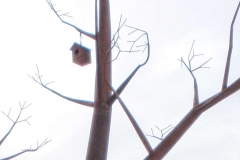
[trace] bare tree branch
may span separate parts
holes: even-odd
[[[37,147],[35,149],[31,149],[31,145],[29,149],[22,150],[22,151],[18,153],[8,157],[1,159],[0,160],[8,160],[16,157],[24,153],[29,152],[34,152],[38,150],[45,145],[51,141],[52,140],[45,139],[39,146],[37,141]]]
[[[111,85],[109,81],[106,78],[106,80],[108,83],[112,91],[113,91],[122,107],[127,115],[133,126],[138,135],[142,142],[149,154],[152,152],[152,148],[150,144],[146,138],[144,134],[136,121],[130,112],[127,107],[119,96],[118,94]]]
[[[138,65],[133,71],[119,87],[116,91],[119,95],[120,95],[127,85],[138,70],[140,68],[145,65],[148,61],[150,56],[150,44],[149,40],[148,33],[142,30],[129,26],[126,26],[133,29],[134,29],[134,31],[128,34],[132,34],[132,33],[137,31],[144,32],[142,35],[137,38],[138,39],[134,41],[134,43],[129,51],[130,53],[132,49],[132,48],[136,41],[137,41],[144,35],[146,36],[147,42],[146,44],[145,44],[141,46],[146,46],[147,48],[147,57],[145,61],[141,64]],[[117,98],[115,94],[111,95],[107,102],[108,105],[112,105],[115,101]],[[144,50],[146,49],[145,47]]]
[[[198,87],[196,78],[194,74],[192,73],[195,71],[202,68],[210,68],[208,67],[204,67],[205,64],[209,62],[212,58],[210,58],[210,59],[206,61],[202,64],[194,69],[192,69],[192,59],[193,61],[194,57],[204,55],[202,54],[197,54],[197,56],[194,52],[193,48],[195,40],[194,40],[191,47],[188,57],[188,66],[185,62],[181,56],[181,59],[177,59],[181,62],[181,66],[183,63],[184,65],[187,69],[191,75],[194,81],[194,94],[193,107],[197,106],[199,103],[199,98]]]
[[[194,94],[193,107],[197,106],[199,103],[199,97],[198,88],[197,81],[192,71],[191,71],[189,66],[192,64],[190,62],[188,67],[182,58],[181,59],[182,64],[183,63],[190,73],[194,81]]]
[[[227,62],[225,70],[223,83],[222,90],[199,104],[190,110],[189,112],[179,123],[167,136],[167,137],[158,144],[153,151],[151,155],[150,153],[144,160],[163,159],[165,156],[178,141],[198,118],[199,118],[201,114],[217,104],[226,98],[230,96],[236,92],[240,89],[240,78],[239,78],[230,85],[228,87],[227,84],[228,74],[230,66],[230,59],[232,51],[232,44],[233,30],[233,26],[238,10],[240,6],[240,1],[239,3],[233,19],[231,26],[230,37],[230,41],[228,55]],[[193,69],[189,69],[191,67],[187,67],[190,72]],[[181,64],[184,62],[181,58]],[[202,66],[206,64],[205,62]]]
[[[209,59],[201,65],[198,67],[192,70],[192,72],[193,72],[201,68],[210,68],[208,67],[204,67],[205,64],[209,62],[212,58]]]
[[[60,17],[63,16],[72,17],[68,15],[69,13],[60,14],[59,16],[59,12],[61,12],[61,10],[57,11],[55,10],[54,5],[55,4],[52,4],[51,0],[46,0],[48,4],[53,11],[62,22],[74,28],[81,33],[95,40],[96,40],[96,36],[94,34],[90,33],[87,32],[77,27],[76,26],[69,23],[65,21]]]
[[[37,75],[35,72],[35,75],[39,80],[37,80],[33,77],[35,76],[33,76],[28,75],[28,76],[43,87],[48,90],[61,97],[72,102],[83,105],[90,107],[94,107],[94,102],[83,100],[76,99],[70,98],[59,93],[47,87],[48,83],[49,84],[54,82],[50,82],[45,84],[43,84],[41,77],[42,79],[42,75],[40,75],[39,70],[37,65],[36,64],[37,70]]]
[[[12,118],[10,116],[11,107],[10,109],[8,113],[9,114],[7,114],[3,112],[4,115],[10,119],[13,123],[13,124],[7,133],[2,139],[0,142],[0,145],[3,144],[4,140],[9,136],[14,127],[17,123],[25,122],[29,124],[30,125],[28,121],[29,118],[31,118],[31,116],[22,120],[19,120],[20,117],[23,110],[27,108],[27,107],[31,105],[31,104],[26,105],[26,100],[23,105],[19,102],[19,104],[20,110],[18,115],[16,119],[17,120],[12,120]],[[46,144],[52,140],[45,139],[39,146],[37,141],[37,147],[34,149],[31,148],[31,145],[29,149],[22,150],[22,151],[18,153],[8,157],[1,159],[0,160],[8,160],[16,157],[26,152],[32,152],[36,151],[42,147]]]
[[[155,127],[161,132],[161,136],[159,137],[154,135],[153,129],[151,128],[152,135],[145,134],[147,135],[145,136],[148,136],[161,140],[165,139],[163,138],[165,134],[169,132],[173,127],[172,124],[168,126],[163,129],[159,129],[156,125]],[[165,130],[167,131],[164,131]]]
[[[174,127],[172,131],[155,147],[151,155],[150,153],[144,160],[159,160],[164,158],[164,157],[185,133],[197,119],[201,114],[201,113],[196,111],[196,108],[192,108],[188,114],[178,123],[176,127]]]
[[[240,89],[240,78],[239,78],[235,81],[225,89],[211,97],[210,99],[201,103],[197,106],[196,107],[197,110],[201,110],[201,112],[203,112],[209,109],[224,99],[236,92]]]
[[[117,31],[113,34],[113,39],[112,37],[111,43],[113,44],[111,48],[112,49],[115,45],[115,43],[116,45],[119,38],[120,40],[120,31],[126,22],[127,20],[126,18],[122,24],[121,25],[122,16],[121,14],[118,27]]]
[[[191,71],[191,62],[194,57],[194,53],[193,51],[193,56],[191,57],[190,58],[194,44],[195,40],[194,40],[191,47],[188,57],[189,67]]]
[[[230,66],[231,57],[232,53],[233,43],[233,29],[235,20],[237,16],[240,5],[240,1],[239,3],[236,10],[231,24],[230,33],[229,47],[228,54],[226,62],[225,70],[224,75],[222,86],[222,90],[224,90],[227,86],[229,74]]]
[[[4,137],[2,138],[0,142],[0,147],[4,141],[10,134],[13,129],[17,123],[25,122],[29,124],[30,126],[30,123],[28,121],[29,118],[31,118],[31,116],[22,120],[19,120],[20,117],[23,110],[29,106],[32,104],[30,104],[26,106],[25,107],[26,101],[22,106],[20,102],[19,101],[20,110],[18,115],[16,119],[17,120],[13,120],[10,116],[11,107],[10,109],[8,113],[9,114],[5,114],[2,110],[2,113],[9,119],[13,122],[13,123],[11,127]]]
[[[133,29],[135,30],[131,32],[127,35],[130,35],[137,31],[145,32],[143,34],[139,36],[136,40],[131,41],[127,41],[133,44],[132,45],[129,51],[130,52],[131,52],[133,47],[137,41],[141,39],[147,32],[144,31],[137,28],[126,25],[125,26]],[[145,45],[141,45],[137,46],[140,47],[144,46],[145,47],[143,51],[143,53],[145,49],[148,45],[148,43],[143,44]]]
[[[118,43],[118,40],[121,39],[120,36],[120,31],[126,22],[127,20],[126,18],[122,24],[121,25],[122,18],[122,14],[119,21],[119,23],[118,28],[116,32],[113,34],[113,37],[111,41],[111,45],[112,45],[107,52],[108,56],[107,54],[106,61],[110,55],[110,54],[114,47],[116,47],[118,49],[118,53],[117,55],[111,62],[116,60],[121,52],[125,52],[121,50]],[[106,63],[105,64],[106,66]]]
[[[121,52],[129,52],[127,53],[135,52],[139,52],[142,50],[132,50],[132,49],[137,41],[141,39],[145,34],[147,41],[143,45],[139,45],[135,47],[143,47],[145,48],[141,51],[144,52],[148,47],[148,55],[146,61],[141,65],[145,65],[147,62],[149,58],[150,48],[150,46],[147,32],[130,26],[126,25],[125,24],[127,20],[126,18],[122,24],[121,22],[122,18],[122,14],[119,21],[118,29],[113,35],[113,37],[111,41],[112,46],[111,47],[107,52],[108,55],[106,59],[108,59],[109,55],[110,55],[110,51],[112,51],[114,47],[118,49],[118,52],[116,57],[112,59],[112,61],[110,62],[116,61]],[[128,50],[122,50],[118,43],[118,40],[121,39],[120,36],[120,31],[123,27],[124,26],[135,30],[127,35],[130,35],[135,32],[138,31],[143,32],[136,40],[132,41],[126,41],[133,43],[130,49]]]
[[[164,158],[165,156],[178,141],[182,137],[195,121],[199,118],[201,114],[215,105],[236,92],[240,89],[240,78],[239,78],[224,90],[214,95],[208,99],[191,109],[189,112],[179,123],[160,143],[154,148],[153,152],[146,157],[145,160],[160,159]]]
[[[136,68],[126,79],[117,89],[116,92],[120,95],[127,85],[138,70],[141,66],[140,65],[136,67]],[[115,94],[114,94],[110,96],[107,102],[108,105],[112,105],[115,101],[117,98]]]

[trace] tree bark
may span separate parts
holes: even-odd
[[[111,90],[105,78],[111,83],[111,49],[110,51],[111,45],[111,40],[110,17],[110,11],[109,0],[99,0],[99,26],[96,26],[96,72],[95,91],[94,108],[91,128],[86,159],[89,160],[103,160],[107,159],[108,144],[110,131],[111,115],[111,106],[107,105],[107,101],[111,94]],[[98,24],[98,20],[96,17],[96,24]]]

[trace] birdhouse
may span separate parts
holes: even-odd
[[[91,50],[83,46],[82,45],[75,42],[70,49],[72,51],[72,55],[73,63],[77,64],[81,66],[84,66],[91,63]]]

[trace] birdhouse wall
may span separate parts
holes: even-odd
[[[72,47],[72,53],[73,63],[77,64],[81,66],[84,66],[91,63],[91,55],[90,50],[84,47],[79,45],[76,45]]]

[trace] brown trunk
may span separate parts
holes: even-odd
[[[111,58],[111,54],[109,50],[111,46],[111,41],[110,18],[110,13],[109,0],[99,0],[99,26],[95,29],[99,28],[99,32],[96,31],[96,52],[96,67],[95,98],[93,115],[88,147],[86,159],[89,160],[103,160],[107,159],[107,155],[109,136],[110,131],[111,115],[111,106],[108,106],[106,103],[111,94],[111,90],[105,78],[111,83],[111,64],[110,62]],[[97,18],[96,21],[97,24]]]

